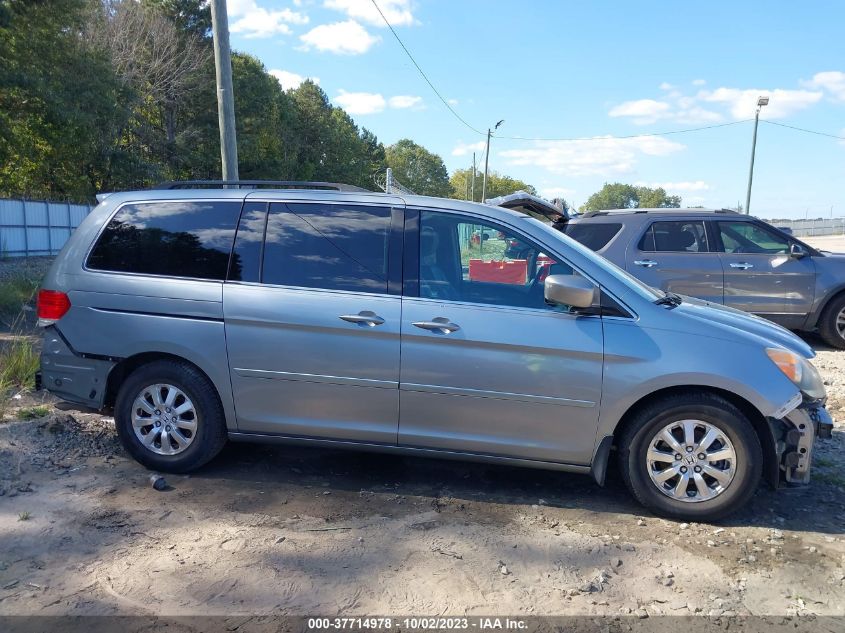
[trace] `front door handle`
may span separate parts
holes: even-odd
[[[745,262],[740,262],[742,263],[730,263],[729,265],[731,268],[745,270],[752,268],[753,268],[753,264]]]
[[[658,265],[658,262],[653,260],[637,260],[633,262],[636,265],[648,268],[650,268]]]
[[[362,311],[357,314],[349,315],[340,315],[339,319],[366,327],[372,327],[383,324],[385,320],[372,311]]]
[[[442,317],[437,317],[429,321],[423,321],[413,322],[412,325],[419,328],[443,334],[449,334],[452,332],[460,330],[460,326],[449,321],[449,319]]]

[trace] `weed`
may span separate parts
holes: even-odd
[[[0,385],[5,385],[9,388],[30,389],[34,388],[34,375],[38,368],[40,363],[39,357],[30,340],[24,337],[16,337],[9,343],[0,348]]]
[[[23,511],[18,514],[18,520],[21,521],[26,521],[30,519],[31,517],[31,513],[27,511]]]
[[[19,313],[26,304],[30,303],[33,299],[40,283],[39,279],[23,274],[18,274],[0,283],[0,315],[6,318],[13,317]]]
[[[18,419],[25,420],[30,420],[44,417],[50,413],[50,408],[42,405],[40,406],[36,406],[23,408],[18,411],[17,414]]]

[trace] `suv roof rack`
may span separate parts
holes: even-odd
[[[736,210],[723,208],[721,209],[703,208],[685,207],[687,208],[666,207],[664,208],[637,208],[615,209],[592,211],[585,212],[579,216],[585,218],[590,217],[605,216],[617,214],[647,214],[651,213],[660,214],[685,213],[701,213],[708,214],[712,213],[719,214],[740,214]]]
[[[166,181],[153,186],[152,189],[161,190],[212,188],[274,188],[320,190],[331,190],[347,192],[372,193],[368,190],[357,186],[340,183],[313,181],[254,180],[185,180],[181,181]]]

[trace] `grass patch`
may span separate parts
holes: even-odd
[[[830,459],[822,457],[813,457],[813,465],[820,467],[833,467],[837,463]]]
[[[23,337],[19,337],[0,347],[0,385],[6,385],[6,388],[26,390],[34,388],[34,375],[40,364],[39,356],[30,340]]]
[[[845,488],[845,476],[836,472],[817,472],[812,475],[813,480],[821,483]]]
[[[31,513],[27,511],[23,511],[18,514],[18,520],[21,521],[26,521],[30,519],[31,517]]]
[[[44,417],[50,413],[50,408],[42,405],[40,406],[26,407],[18,410],[17,415],[18,419],[25,420],[31,420]]]
[[[24,274],[18,274],[0,283],[0,314],[5,318],[14,317],[19,314],[23,307],[34,299],[35,295],[40,283],[40,279]]]

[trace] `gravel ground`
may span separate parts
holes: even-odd
[[[508,614],[645,616],[704,614],[727,619],[749,614],[786,616],[845,615],[845,428],[838,422],[833,439],[819,443],[814,481],[809,487],[775,492],[762,488],[746,509],[720,525],[677,523],[651,517],[632,501],[616,475],[603,490],[584,476],[477,464],[289,447],[230,445],[216,461],[192,476],[167,476],[168,489],[159,493],[149,485],[149,473],[126,456],[116,439],[112,419],[99,415],[54,409],[42,419],[5,422],[0,432],[0,614],[84,615],[89,614],[209,615],[214,614]],[[819,351],[817,363],[828,384],[834,417],[845,420],[845,352],[831,351],[812,341]],[[48,397],[23,396],[15,408],[54,403]]]

